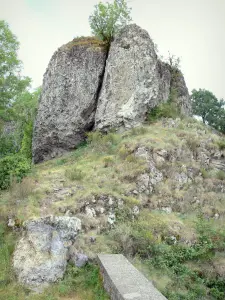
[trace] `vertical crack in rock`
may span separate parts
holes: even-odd
[[[84,38],[82,39],[77,39],[59,48],[54,54],[44,75],[43,84],[43,88],[34,130],[33,141],[33,161],[36,163],[52,158],[72,149],[73,149],[85,139],[85,132],[93,128],[96,106],[105,66],[106,56],[105,44],[93,38]]]
[[[105,44],[93,38],[79,38],[59,48],[54,54],[44,75],[43,88],[34,130],[32,148],[34,164],[60,155],[65,152],[75,148],[85,139],[85,132],[95,129],[106,131],[110,128],[129,128],[140,125],[145,119],[150,109],[163,102],[167,102],[172,87],[179,92],[176,100],[184,114],[190,114],[190,97],[182,73],[178,70],[179,76],[174,80],[171,68],[168,64],[162,62],[158,59],[154,48],[154,44],[147,32],[135,24],[132,24],[124,27],[111,43],[110,48],[106,49]]]
[[[119,34],[115,38],[111,45],[107,62],[102,89],[98,103],[95,120],[95,129],[106,130],[111,127],[118,128],[124,127],[128,128],[140,125],[144,121],[149,110],[160,103],[168,100],[170,89],[170,83],[171,75],[166,64],[159,62],[154,48],[154,44],[147,32],[135,24],[131,24],[123,28]],[[180,81],[180,85],[186,88],[185,83]],[[182,101],[189,101],[187,97]],[[162,74],[159,74],[160,66]]]

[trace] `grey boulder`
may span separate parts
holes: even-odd
[[[66,268],[69,248],[75,240],[78,233],[81,229],[81,221],[75,217],[70,217],[62,216],[64,217],[49,216],[42,218],[27,221],[24,225],[24,232],[16,247],[13,258],[13,266],[19,282],[33,289],[42,288],[50,283],[54,282],[63,277]]]
[[[128,128],[140,125],[145,120],[148,113],[152,108],[159,104],[168,100],[172,88],[177,89],[177,103],[181,106],[181,110],[186,114],[190,114],[190,101],[188,92],[182,74],[178,70],[180,77],[174,78],[175,70],[169,65],[160,61],[157,56],[153,42],[147,32],[135,24],[132,24],[125,27],[121,31],[115,38],[111,45],[106,65],[103,83],[98,102],[95,120],[95,128],[106,131],[110,128]]]
[[[73,149],[85,139],[85,132],[89,130],[93,127],[97,100],[99,91],[102,81],[106,57],[106,53],[105,46],[100,42],[96,42],[95,38],[88,38],[81,40],[75,40],[63,46],[56,51],[51,59],[46,72],[44,76],[42,89],[36,122],[34,127],[32,151],[34,164],[52,158],[72,149]]]

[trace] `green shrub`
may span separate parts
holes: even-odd
[[[55,165],[58,166],[64,165],[66,163],[66,159],[64,158],[60,158],[62,159],[58,159],[55,161]]]
[[[162,118],[172,118],[174,119],[180,116],[179,110],[176,104],[168,101],[169,102],[163,103],[151,109],[148,115],[147,120],[151,123],[152,123]]]
[[[17,150],[18,152],[18,148],[15,142],[15,139],[13,135],[0,135],[0,158],[1,158],[7,155],[15,153]]]
[[[143,126],[139,127],[135,127],[131,129],[130,134],[132,136],[142,135],[147,133],[148,131],[149,130],[145,127],[141,127]]]
[[[87,140],[90,145],[96,150],[99,151],[104,152],[108,150],[112,147],[118,145],[121,141],[122,139],[120,135],[113,132],[109,132],[108,134],[104,134],[99,131],[94,131],[96,132],[91,132],[87,133],[88,140],[87,138]]]
[[[220,139],[217,143],[217,145],[218,145],[220,150],[224,150],[225,148],[225,141],[223,138],[221,141]]]
[[[22,155],[16,154],[8,156],[7,156],[1,159],[0,160],[0,189],[5,189],[9,187],[12,180],[13,179],[14,179],[19,182],[25,176],[26,176],[29,171],[31,167],[31,161]]]
[[[225,172],[221,170],[216,173],[216,178],[220,180],[225,180]]]
[[[206,179],[211,177],[210,174],[206,169],[202,168],[200,170],[203,178]]]
[[[78,180],[78,181],[83,179],[84,175],[83,171],[79,169],[76,167],[72,167],[68,169],[65,172],[65,176],[72,181],[77,180]]]
[[[89,292],[90,298],[87,299],[100,300],[105,300],[109,299],[109,298],[103,287],[100,274],[99,267],[93,264],[88,264],[82,268],[80,268],[70,265],[68,265],[66,273],[63,280],[59,282],[58,291],[61,296],[65,296],[70,294],[76,291],[84,291]],[[81,299],[86,299],[85,297]]]
[[[111,156],[105,156],[103,159],[104,167],[106,168],[112,166],[114,163],[114,158]]]
[[[29,121],[24,127],[23,137],[21,145],[20,153],[26,157],[26,158],[31,159],[32,159],[32,143],[33,125],[33,121]]]

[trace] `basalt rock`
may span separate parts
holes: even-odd
[[[84,39],[77,39],[63,46],[56,51],[53,56],[44,75],[42,91],[33,137],[33,160],[35,163],[55,157],[71,149],[73,149],[85,139],[85,132],[89,130],[93,127],[98,95],[102,80],[106,57],[106,50],[104,44],[95,40],[94,38],[88,38]]]
[[[174,98],[181,110],[186,115],[190,114],[190,101],[188,91],[182,73],[177,69],[159,60],[155,51],[154,44],[147,32],[136,25],[132,24],[125,27],[115,38],[111,44],[108,52],[104,44],[92,38],[77,39],[58,49],[53,56],[44,77],[43,86],[33,137],[33,159],[35,163],[57,156],[79,145],[85,138],[85,132],[95,129],[106,131],[111,128],[123,129],[140,125],[145,120],[149,110],[159,104],[167,101],[171,92],[175,93]]]
[[[78,218],[65,216],[61,217],[49,216],[48,217],[31,220],[25,222],[23,235],[17,244],[14,254],[13,261],[13,265],[15,272],[18,277],[19,282],[30,288],[38,291],[50,283],[54,282],[62,278],[66,269],[69,250],[69,248],[75,240],[78,233],[81,229],[81,222]]]
[[[95,128],[106,130],[111,127],[115,128],[119,128],[123,127],[128,128],[140,125],[144,121],[149,110],[159,104],[168,100],[171,91],[175,91],[176,95],[174,95],[175,100],[180,107],[182,112],[186,114],[190,114],[190,102],[188,92],[181,72],[168,64],[158,60],[155,50],[154,44],[147,32],[136,25],[132,24],[125,27],[117,36],[111,45],[105,71],[104,79],[98,103],[95,121]]]

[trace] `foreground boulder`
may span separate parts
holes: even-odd
[[[104,70],[106,55],[105,45],[93,38],[88,38],[84,39],[76,39],[68,44],[61,47],[54,54],[44,75],[42,91],[33,137],[33,159],[35,163],[52,158],[64,152],[74,148],[85,139],[85,132],[89,130],[93,127],[96,104]]]
[[[78,233],[81,228],[81,222],[78,218],[65,216],[61,217],[48,216],[46,217],[27,221],[24,225],[25,230],[23,236],[17,244],[13,259],[13,265],[15,272],[18,277],[19,282],[33,289],[39,289],[63,277],[66,268],[69,248],[75,240]]]

